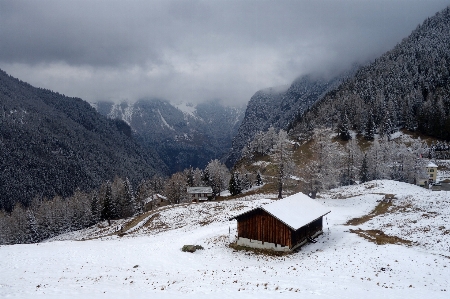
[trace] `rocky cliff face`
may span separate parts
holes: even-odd
[[[93,104],[100,113],[114,119],[119,119],[127,122],[142,145],[156,149],[159,155],[168,166],[171,172],[180,171],[191,166],[195,167],[204,168],[210,160],[223,157],[230,150],[232,137],[235,135],[243,117],[243,109],[223,106],[215,102],[202,103],[195,106],[191,104],[185,104],[173,105],[167,101],[156,99],[144,99],[132,104],[126,103],[117,104],[102,102]]]
[[[265,131],[271,126],[277,129],[287,129],[294,120],[308,109],[328,91],[334,88],[341,82],[343,78],[352,72],[349,72],[329,79],[311,76],[303,76],[293,82],[289,87],[281,88],[271,88],[262,90],[255,93],[250,100],[247,107],[244,118],[236,136],[233,138],[232,147],[225,162],[230,168],[240,158],[242,150],[247,143],[252,140],[256,133],[260,131]]]

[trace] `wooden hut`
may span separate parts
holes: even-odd
[[[297,194],[284,198],[240,214],[231,218],[230,220],[236,219],[238,235],[237,244],[244,246],[281,251],[291,251],[304,244],[309,240],[311,241],[323,232],[322,227],[323,217],[331,211],[302,193]]]

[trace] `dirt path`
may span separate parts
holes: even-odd
[[[155,219],[155,216],[158,216],[159,213],[165,210],[173,208],[188,205],[192,203],[182,203],[184,204],[173,205],[169,205],[157,208],[158,209],[151,210],[136,216],[128,220],[121,225],[118,225],[115,231],[108,230],[102,234],[103,233],[87,238],[82,239],[85,240],[93,240],[102,238],[116,235],[121,237],[127,235],[129,235],[133,233],[141,227],[145,226]],[[139,228],[136,227],[139,226]]]
[[[138,230],[140,227],[147,226],[149,222],[150,222],[161,212],[165,210],[177,207],[184,206],[191,204],[192,203],[182,203],[184,204],[170,205],[165,206],[154,210],[151,210],[142,214],[136,216],[129,221],[124,224],[121,229],[112,234],[113,235],[117,235],[122,236],[126,235],[131,234],[135,231],[137,226],[139,225],[139,226]]]

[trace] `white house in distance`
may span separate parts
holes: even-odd
[[[430,161],[426,166],[426,177],[418,180],[418,185],[427,187],[429,183],[435,183],[437,179],[437,170],[438,166],[434,163]]]
[[[187,190],[188,195],[191,196],[192,200],[197,202],[200,201],[205,201],[213,197],[213,192],[211,187],[188,187]]]
[[[429,162],[426,167],[428,176],[429,182],[433,183],[436,182],[437,176],[437,170],[438,166],[434,163],[433,162]]]

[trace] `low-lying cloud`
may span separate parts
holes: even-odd
[[[57,0],[27,1],[0,1],[0,68],[29,83],[90,101],[107,100],[117,101],[126,100],[133,101],[145,97],[156,97],[176,101],[199,102],[216,98],[227,104],[242,104],[249,100],[252,94],[261,88],[289,84],[300,75],[310,73],[332,73],[348,67],[353,63],[367,61],[390,49],[425,19],[448,5],[447,1],[436,0],[432,1],[410,0],[391,1],[381,0],[367,1],[353,0],[333,1],[162,1],[61,1]]]

